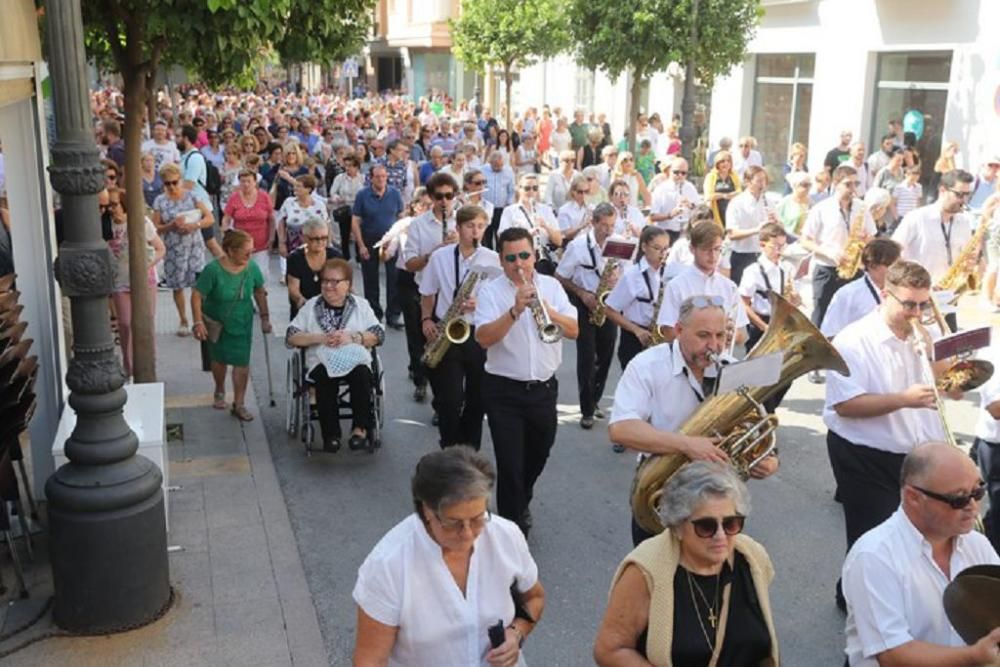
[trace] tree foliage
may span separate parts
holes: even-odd
[[[507,124],[510,127],[510,91],[513,67],[526,68],[541,58],[554,56],[570,47],[570,30],[564,3],[560,0],[463,0],[459,19],[451,21],[453,53],[472,69],[482,72],[488,64],[503,72],[506,90]]]
[[[372,24],[372,10],[376,0],[297,0],[293,5],[284,34],[274,42],[274,48],[284,63],[302,63],[307,62],[328,63],[341,60],[360,52],[366,41]]]

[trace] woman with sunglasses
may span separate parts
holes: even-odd
[[[779,654],[769,596],[774,569],[765,548],[741,532],[750,509],[749,492],[729,465],[696,460],[680,469],[665,484],[657,513],[666,530],[642,543],[623,560],[615,575],[607,610],[595,640],[594,661],[602,667],[625,664],[648,664],[660,667],[672,665],[747,665],[777,667]]]
[[[353,268],[344,259],[330,259],[323,267],[320,278],[321,294],[305,302],[286,330],[286,345],[306,349],[307,380],[315,386],[317,409],[320,419],[324,451],[335,452],[340,449],[341,427],[339,417],[339,385],[345,382],[349,387],[352,418],[352,433],[348,443],[351,451],[366,448],[373,413],[371,407],[372,391],[371,348],[384,343],[385,333],[369,303],[362,297],[352,294]]]
[[[555,270],[555,262],[551,252],[562,244],[562,233],[551,207],[538,201],[539,189],[539,180],[537,174],[525,174],[519,178],[517,192],[517,201],[503,209],[498,228],[498,234],[502,234],[507,228],[518,227],[529,229],[535,238],[535,248],[539,255],[540,266],[537,267],[539,272],[551,276]]]
[[[357,607],[357,636],[353,658],[355,667],[374,667],[378,665],[434,665],[438,667],[467,667],[471,665],[509,667],[526,665],[520,648],[543,614],[545,593],[527,543],[514,524],[489,512],[489,501],[496,475],[487,458],[467,447],[458,446],[425,455],[418,463],[411,483],[414,512],[389,531],[372,550],[359,569],[353,597]]]
[[[549,172],[545,191],[544,202],[557,211],[570,199],[570,183],[579,175],[576,171],[572,151],[565,151],[561,154],[560,169]]]
[[[729,202],[742,192],[742,181],[740,177],[733,169],[733,159],[730,151],[721,150],[716,153],[713,167],[706,176],[703,187],[704,193],[704,199],[711,207],[716,223],[725,228],[726,214]]]
[[[558,210],[558,223],[563,235],[564,244],[568,244],[580,233],[589,228],[591,221],[591,213],[594,207],[585,201],[590,189],[589,183],[584,175],[578,174],[571,179],[567,201]]]
[[[164,186],[164,193],[157,197],[153,205],[152,222],[163,239],[166,251],[163,263],[163,281],[165,286],[172,290],[174,302],[178,312],[180,323],[176,333],[182,337],[190,335],[184,290],[193,288],[203,267],[205,246],[200,233],[193,233],[212,226],[214,218],[207,204],[197,199],[192,191],[184,190],[180,168],[176,164],[167,163],[160,170],[160,176]]]
[[[328,224],[320,219],[310,219],[302,225],[303,245],[289,254],[287,266],[287,285],[290,308],[290,320],[294,317],[307,300],[320,294],[320,274],[327,261],[341,256],[338,250],[330,244],[330,233]]]
[[[652,199],[642,175],[636,168],[634,155],[628,151],[620,152],[611,177],[612,182],[623,181],[629,186],[629,205],[637,207],[641,198],[644,207],[652,206]]]

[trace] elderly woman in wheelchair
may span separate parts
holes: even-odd
[[[320,275],[321,293],[305,302],[287,329],[286,344],[290,347],[305,348],[306,379],[315,386],[317,410],[322,434],[324,451],[335,452],[340,448],[341,436],[338,400],[340,383],[348,384],[352,416],[352,433],[348,443],[350,450],[365,449],[371,428],[373,384],[371,348],[383,344],[385,333],[366,299],[352,293],[352,266],[342,259],[327,260]]]

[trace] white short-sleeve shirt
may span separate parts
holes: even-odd
[[[470,561],[465,596],[461,592],[443,560],[441,547],[431,537],[419,517],[414,513],[393,527],[376,545],[359,569],[352,598],[366,614],[380,623],[399,628],[389,662],[392,667],[416,666],[455,667],[486,666],[484,658],[490,647],[487,629],[501,619],[505,626],[513,621],[515,611],[510,592],[512,583],[520,592],[526,592],[538,582],[537,568],[522,534],[515,524],[494,514],[476,541]]]
[[[677,321],[681,304],[686,298],[699,295],[718,296],[722,298],[727,317],[734,317],[736,327],[745,327],[749,320],[740,298],[737,286],[733,281],[717,272],[707,275],[695,265],[690,265],[680,272],[667,286],[663,305],[660,311],[657,323],[662,326],[674,326]]]
[[[602,256],[603,248],[596,241],[593,229],[589,229],[586,234],[578,236],[568,244],[557,267],[556,272],[559,276],[569,280],[579,287],[592,293],[596,291],[599,284],[601,275],[608,261]]]
[[[934,410],[923,408],[905,408],[877,417],[856,418],[840,417],[833,407],[863,394],[884,394],[900,392],[913,385],[926,383],[921,361],[910,342],[899,339],[884,322],[880,310],[876,310],[844,328],[833,340],[833,345],[845,361],[850,371],[850,376],[846,377],[836,372],[827,373],[826,396],[823,418],[827,427],[852,443],[894,453],[907,453],[920,443],[943,440],[944,436],[940,422]]]
[[[656,214],[667,214],[677,207],[682,199],[686,199],[690,206],[686,208],[675,217],[655,223],[661,228],[676,232],[680,232],[690,219],[690,211],[701,203],[701,199],[694,185],[685,180],[679,190],[676,184],[671,178],[656,187],[652,195],[652,212]]]
[[[916,209],[907,213],[891,237],[902,246],[902,258],[918,262],[926,268],[935,282],[944,276],[972,237],[971,217],[960,213],[952,216],[950,224],[942,224],[940,205],[936,203]]]
[[[638,263],[631,264],[627,267],[607,298],[606,305],[619,312],[627,319],[643,327],[650,325],[659,291],[661,279],[669,281],[676,274],[678,266],[671,267],[664,265],[658,270],[653,270],[643,256]]]
[[[510,227],[519,227],[532,230],[535,236],[535,244],[536,248],[549,243],[548,232],[537,224],[527,207],[517,202],[504,208],[500,220],[497,231],[498,235]],[[551,207],[545,204],[537,202],[534,205],[534,217],[541,217],[547,225],[558,228],[558,222]]]
[[[755,198],[749,190],[744,190],[731,201],[726,210],[726,229],[743,231],[759,227],[767,219],[766,196],[763,192],[760,197]],[[730,247],[733,252],[748,253],[760,253],[759,235],[755,234],[744,238],[730,241]]]
[[[659,431],[676,432],[699,406],[706,395],[703,388],[685,362],[679,343],[676,339],[671,343],[654,346],[636,355],[626,367],[616,388],[610,424],[630,420],[638,420],[646,422]]]
[[[881,304],[880,288],[870,278],[866,272],[862,277],[849,283],[838,290],[833,297],[824,316],[820,330],[823,335],[829,338],[835,336],[848,325],[860,319],[874,310]]]
[[[741,297],[749,297],[751,301],[751,308],[760,315],[770,316],[770,302],[767,294],[768,290],[773,290],[779,294],[783,294],[785,283],[793,274],[793,269],[788,263],[780,261],[776,263],[772,262],[762,254],[755,263],[750,265],[744,270],[739,287],[739,293]]]
[[[526,308],[501,340],[486,349],[485,372],[519,381],[548,381],[557,370],[562,360],[562,342],[544,343],[540,340],[537,328],[530,308]],[[516,287],[504,274],[483,284],[478,293],[474,321],[475,326],[480,327],[495,321],[502,315],[506,315],[515,303]],[[535,279],[540,297],[546,301],[548,307],[567,317],[577,317],[577,312],[557,279],[535,272]]]
[[[425,296],[438,295],[434,312],[439,319],[443,318],[451,306],[455,293],[465,280],[472,267],[489,266],[500,267],[498,254],[491,249],[480,246],[467,258],[462,255],[458,244],[450,244],[433,251],[428,264],[423,271],[423,278],[419,286],[419,293]],[[465,320],[471,320],[471,314],[463,314]],[[482,284],[481,280],[477,285],[473,295]]]
[[[408,229],[406,243],[403,249],[404,262],[432,252],[441,244],[445,235],[442,222],[435,215],[433,211],[427,211],[412,219]],[[456,227],[456,221],[453,214],[445,223],[448,232],[454,231]],[[420,284],[425,266],[422,270],[415,272],[415,281]]]
[[[616,217],[614,231],[615,234],[625,237],[638,237],[647,223],[646,218],[636,206],[631,205],[627,205],[624,212],[616,208]]]
[[[976,436],[988,442],[995,443],[1000,443],[1000,420],[994,419],[986,410],[987,406],[1000,399],[1000,373],[995,372],[988,382],[981,386],[979,390],[980,398],[980,410],[975,432]],[[987,360],[994,364],[994,368],[1000,368],[1000,342],[997,338],[997,333],[994,329],[991,347],[980,351],[979,358]]]
[[[578,204],[573,200],[569,200],[558,209],[558,224],[560,229],[564,232],[579,226],[588,212],[593,209],[591,206]]]
[[[811,239],[821,247],[825,254],[836,257],[845,249],[849,236],[849,231],[864,203],[859,199],[853,199],[849,215],[845,217],[836,197],[831,196],[818,203],[810,210],[802,231],[802,236]],[[869,211],[865,210],[864,234],[873,236],[877,229]],[[819,266],[831,267],[835,265],[820,256],[815,256],[812,261]]]
[[[851,667],[878,667],[878,654],[915,640],[944,646],[957,647],[966,645],[948,622],[943,606],[943,590],[961,571],[973,565],[1000,564],[1000,559],[985,536],[975,532],[957,536],[949,566],[950,576],[946,576],[933,560],[931,546],[900,508],[888,519],[862,536],[852,547],[845,560],[842,572],[843,592],[847,601],[846,652]]]

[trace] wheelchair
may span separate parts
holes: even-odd
[[[323,451],[313,447],[318,429],[318,411],[305,366],[305,348],[299,348],[292,351],[288,360],[286,370],[286,430],[291,437],[298,437],[304,446],[308,457],[314,451]],[[371,352],[372,395],[366,451],[371,454],[381,447],[381,439],[384,420],[384,374],[378,352],[373,348]],[[349,397],[349,388],[345,382],[338,389],[337,410],[340,421],[353,419]]]

